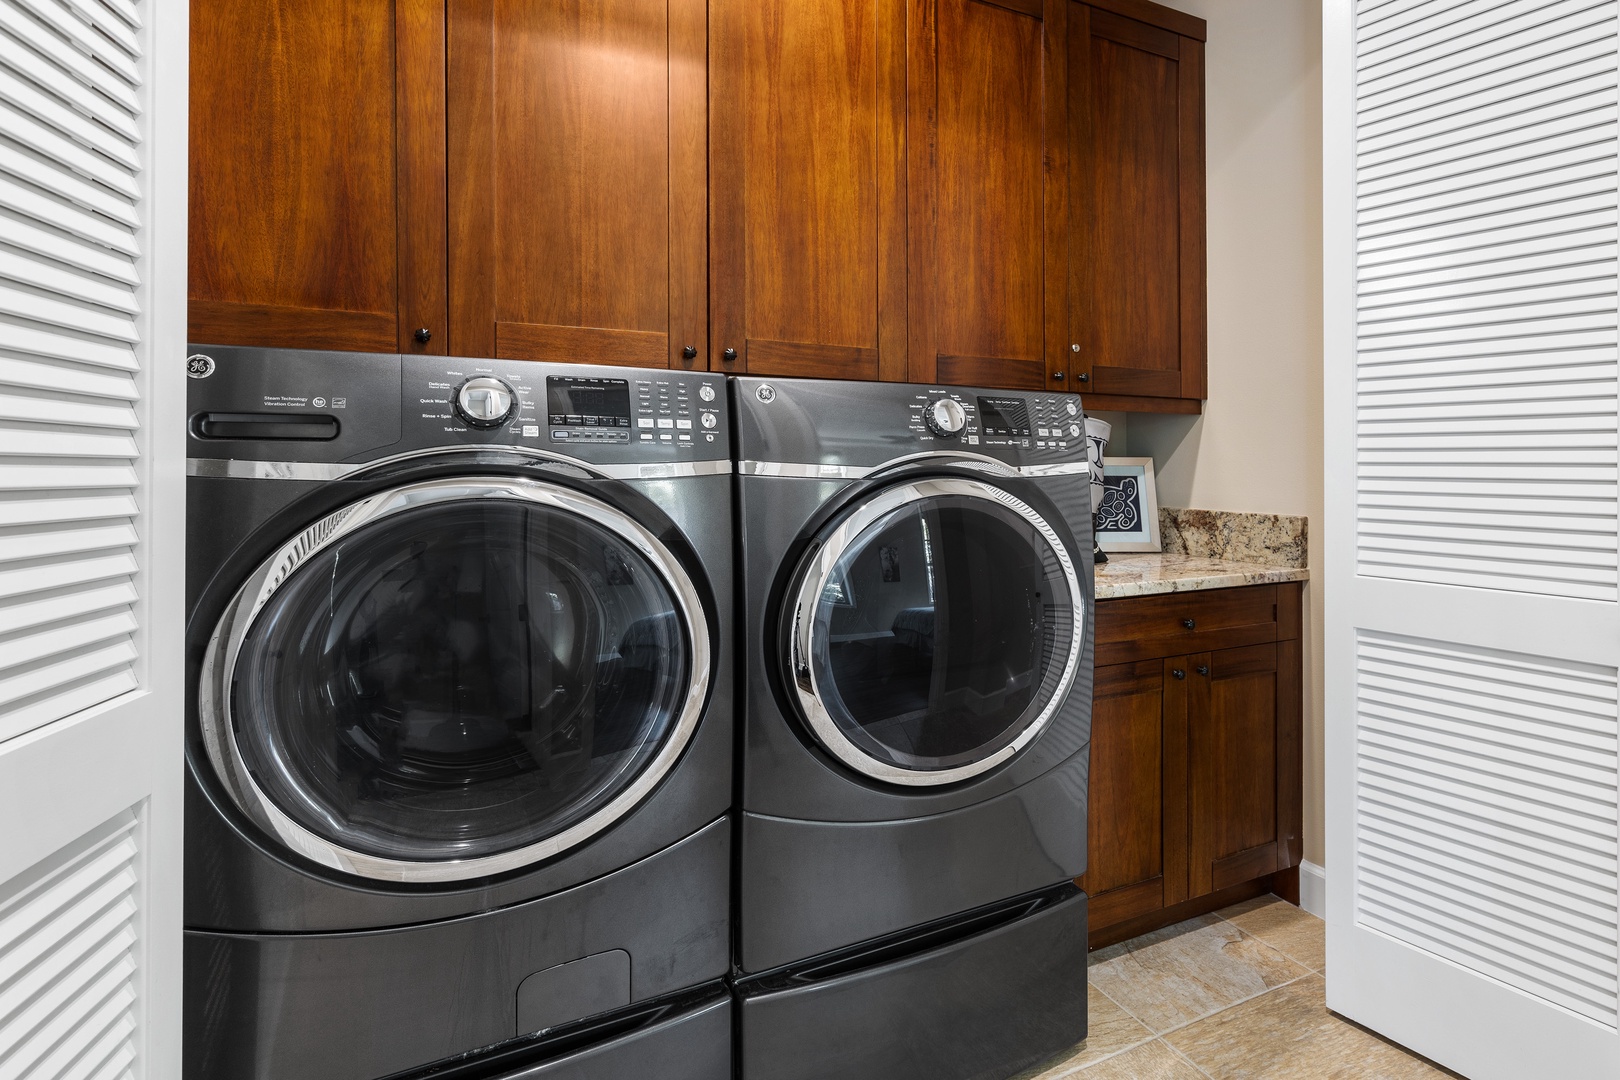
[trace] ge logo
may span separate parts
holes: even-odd
[[[215,372],[216,368],[215,360],[204,354],[193,354],[187,358],[186,367],[187,373],[190,378],[197,379],[207,378]]]
[[[763,384],[756,389],[756,397],[761,403],[768,404],[774,401],[776,396],[776,392],[772,386],[768,384]]]

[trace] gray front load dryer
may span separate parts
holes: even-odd
[[[930,386],[739,378],[730,382],[736,425],[743,698],[736,964],[744,1080],[829,1075],[877,1078],[994,1076],[1023,1051],[1054,1051],[1084,1035],[1085,899],[1071,881],[1085,869],[1086,798],[1092,682],[1091,515],[1083,415],[1077,395]],[[898,1051],[894,1027],[876,1016],[911,1016],[927,1054]],[[989,1038],[1011,1016],[1021,1017],[1017,1046]],[[1067,980],[1081,985],[1079,995],[1053,993]]]
[[[722,378],[693,374],[554,364],[195,346],[189,369],[188,588],[189,746],[186,858],[185,1074],[191,1080],[369,1080],[425,1068],[491,1076],[497,1059],[528,1063],[510,1075],[596,1077],[607,1062],[689,1052],[694,1037],[716,1041],[693,1080],[722,1080],[729,1071],[729,1005],[681,998],[725,975],[729,946],[733,729],[730,428]],[[694,1016],[645,1017],[678,998]]]

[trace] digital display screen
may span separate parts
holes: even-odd
[[[1031,435],[1027,404],[1024,399],[977,397],[977,403],[980,416],[981,434],[987,436],[1026,437]]]
[[[631,411],[628,379],[552,377],[547,377],[547,408],[550,426],[614,427],[627,429],[631,427]]]

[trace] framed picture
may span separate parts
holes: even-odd
[[[1101,505],[1094,517],[1097,543],[1103,552],[1159,552],[1161,548],[1153,459],[1146,457],[1105,457],[1103,461],[1103,478],[1104,490]]]

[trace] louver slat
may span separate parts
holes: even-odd
[[[1620,903],[1620,808],[1617,804],[1620,732],[1615,669],[1365,631],[1357,638],[1357,902],[1359,923],[1613,1027],[1620,1009],[1615,911]]]
[[[1358,573],[1376,577],[1613,601],[1620,598],[1617,483],[1620,460],[1617,288],[1617,148],[1616,6],[1612,0],[1566,0],[1553,4],[1516,0],[1507,4],[1407,4],[1402,15],[1367,16],[1358,35],[1356,284]]]
[[[133,5],[102,0],[0,0],[0,137],[0,195],[0,741],[13,737],[134,688],[136,614],[133,583],[138,539],[136,344],[140,339],[134,228],[139,226],[141,135],[138,20]]]
[[[0,887],[0,1080],[68,1080],[80,1077],[124,1077],[135,1058],[138,945],[142,927],[140,909],[142,857],[135,814],[126,812]]]

